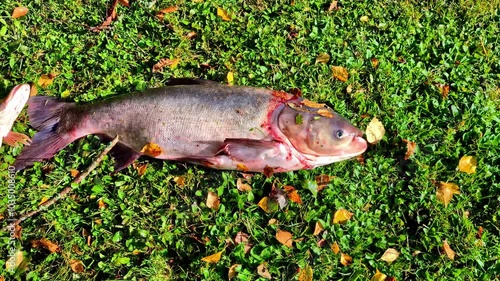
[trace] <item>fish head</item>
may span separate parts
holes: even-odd
[[[278,117],[278,125],[281,132],[285,135],[296,150],[303,154],[318,157],[328,158],[328,162],[335,162],[347,159],[363,153],[367,147],[367,143],[362,137],[364,132],[354,126],[347,120],[331,109],[325,106],[321,108],[314,108],[296,104],[293,106],[287,105]]]

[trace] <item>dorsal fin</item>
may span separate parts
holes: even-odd
[[[172,78],[167,81],[166,85],[170,86],[179,85],[219,85],[219,83],[214,81],[204,79],[196,78]]]

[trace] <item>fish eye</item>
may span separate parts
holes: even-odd
[[[344,134],[343,130],[337,130],[336,133],[336,137],[338,138],[342,138]]]

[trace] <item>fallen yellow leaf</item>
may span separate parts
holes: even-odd
[[[43,204],[49,200],[50,199],[46,196],[42,197],[42,198],[38,206],[42,205]]]
[[[326,64],[330,59],[330,55],[327,53],[321,53],[317,56],[316,60],[316,63],[321,63]]]
[[[203,261],[209,263],[215,263],[219,262],[222,256],[223,251],[221,251],[216,253],[205,257],[201,259]]]
[[[339,80],[339,81],[346,82],[348,81],[348,74],[347,70],[343,67],[339,66],[332,66],[333,77]]]
[[[70,171],[70,175],[74,178],[76,178],[80,173],[79,171],[75,169],[71,169]]]
[[[407,151],[405,155],[404,160],[406,160],[410,158],[414,153],[416,148],[416,143],[408,140],[403,139],[404,143],[405,141],[407,145]]]
[[[13,10],[12,17],[15,19],[25,16],[28,12],[29,11],[28,8],[24,7],[17,7]]]
[[[130,6],[129,1],[130,0],[118,0],[120,4],[125,5],[123,6],[129,7]]]
[[[372,281],[382,281],[386,280],[387,277],[388,276],[382,273],[377,269],[375,275],[369,280]]]
[[[214,210],[218,210],[220,204],[220,200],[218,195],[215,193],[209,190],[206,203],[207,207],[208,207]]]
[[[337,242],[335,241],[331,246],[331,248],[334,253],[334,254],[338,254],[340,252],[340,248]]]
[[[52,77],[48,75],[44,74],[39,78],[38,83],[38,85],[45,88],[46,87],[50,85],[53,81],[55,77]]]
[[[231,21],[231,16],[228,12],[223,9],[218,7],[217,10],[217,15],[223,19],[225,21]]]
[[[238,163],[236,168],[238,171],[247,172],[248,170],[248,169],[244,164]]]
[[[333,223],[340,224],[342,224],[348,221],[353,215],[354,214],[344,209],[340,209],[335,212],[333,220]]]
[[[272,277],[269,272],[267,268],[267,262],[264,262],[257,267],[257,271],[258,275],[259,275],[264,278],[268,279],[272,279]]]
[[[341,264],[345,266],[348,266],[352,264],[352,257],[347,254],[343,253],[341,253],[340,260]]]
[[[455,251],[452,250],[447,241],[446,239],[445,241],[444,239],[442,248],[448,257],[449,259],[454,260],[455,255],[456,255]]]
[[[456,194],[460,194],[460,191],[458,185],[451,183],[443,182],[439,182],[438,184],[438,188],[436,194],[436,198],[443,203],[446,207],[452,199],[453,195]]]
[[[276,234],[276,239],[281,243],[286,246],[290,248],[292,248],[293,244],[292,234],[290,232],[281,230],[278,230]]]
[[[298,280],[301,281],[312,281],[313,279],[313,268],[308,265],[307,265],[303,268],[301,268],[299,273]]]
[[[477,159],[473,156],[464,156],[460,159],[458,167],[459,171],[464,172],[468,174],[473,174],[476,172],[477,164]]]
[[[365,23],[369,21],[369,17],[367,16],[362,16],[361,18],[360,16],[360,21]]]
[[[9,257],[5,263],[5,264],[7,271],[12,271],[14,270],[19,271],[23,271],[25,270],[27,266],[28,260],[24,258],[24,253],[21,251],[17,251],[14,255],[14,256]]]
[[[386,250],[380,259],[389,263],[393,262],[394,261],[398,258],[400,254],[397,250],[393,248],[390,248]]]
[[[157,144],[152,142],[149,142],[142,148],[140,152],[148,156],[152,157],[156,157],[162,154],[163,153],[163,149]]]
[[[35,84],[36,83],[31,82],[30,85],[30,96],[36,96],[37,94],[37,88]]]
[[[234,73],[231,71],[230,70],[227,74],[227,81],[229,85],[234,85]]]
[[[228,279],[230,280],[235,277],[237,276],[237,267],[241,265],[239,264],[234,264],[229,268],[228,275]]]
[[[316,236],[320,234],[324,229],[321,223],[320,222],[316,222],[315,227],[315,229],[313,235]]]
[[[258,203],[258,206],[267,213],[268,211],[269,213],[269,197],[265,196],[267,197],[263,197]]]
[[[385,129],[382,123],[375,117],[374,117],[368,125],[366,130],[367,140],[369,143],[374,144],[378,143],[382,139],[385,134]]]
[[[252,188],[249,184],[245,183],[243,183],[243,179],[239,178],[237,179],[237,183],[236,185],[238,190],[242,192],[247,192],[252,190]]]
[[[79,273],[84,272],[84,267],[82,261],[75,259],[71,259],[69,263],[71,268],[74,273]]]

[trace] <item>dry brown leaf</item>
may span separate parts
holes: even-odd
[[[481,226],[479,226],[478,231],[476,234],[476,238],[478,239],[482,239],[483,234],[484,230],[485,229]]]
[[[179,58],[174,58],[176,59],[160,59],[160,61],[153,66],[152,71],[153,73],[161,71],[165,66],[169,66],[172,69],[176,67],[179,64],[180,60]]]
[[[234,73],[231,71],[230,70],[227,74],[227,81],[229,85],[234,85]]]
[[[71,169],[70,172],[71,177],[76,178],[80,173],[79,171],[75,169]]]
[[[60,252],[60,249],[58,245],[52,242],[45,238],[43,238],[39,240],[33,240],[31,241],[32,247],[37,248],[43,247],[52,253]]]
[[[217,16],[221,17],[224,21],[231,21],[231,16],[228,12],[223,9],[218,7],[217,10]]]
[[[302,104],[309,107],[318,109],[326,107],[324,103],[318,103],[305,99],[304,98],[301,102],[301,104]]]
[[[393,262],[394,261],[398,258],[400,254],[397,250],[393,248],[390,248],[386,250],[380,259],[389,263]]]
[[[446,99],[449,93],[450,89],[450,85],[438,83],[438,84],[435,85],[439,88],[439,89],[444,99]]]
[[[353,215],[354,214],[344,209],[340,209],[335,212],[333,220],[333,223],[340,224],[342,224],[350,220]]]
[[[99,209],[103,209],[107,207],[106,202],[105,204],[104,200],[100,199],[102,200],[98,200],[98,207]]]
[[[473,156],[464,156],[460,159],[458,167],[459,171],[464,172],[468,174],[473,174],[476,172],[477,164],[477,159]]]
[[[129,7],[130,6],[129,1],[130,0],[118,0],[120,4],[125,5],[123,6]]]
[[[38,85],[44,88],[48,86],[53,83],[54,78],[51,78],[49,75],[43,74],[39,79],[37,83],[38,83]]]
[[[272,177],[272,176],[274,173],[274,169],[271,167],[266,165],[266,167],[264,169],[263,174],[268,178]]]
[[[453,195],[456,194],[460,194],[459,186],[453,183],[443,182],[438,182],[438,188],[436,194],[436,198],[443,203],[446,207],[452,199]]]
[[[448,257],[449,259],[454,260],[456,254],[455,251],[452,250],[447,241],[446,239],[445,241],[444,239],[442,248]]]
[[[348,74],[347,70],[343,67],[339,66],[332,66],[333,77],[339,80],[339,81],[346,82],[348,81]]]
[[[72,251],[78,255],[82,255],[85,253],[83,252],[82,252],[77,244],[73,244],[72,247]]]
[[[272,218],[268,221],[268,225],[277,225],[279,222],[277,219],[273,218]]]
[[[133,166],[136,170],[137,171],[139,176],[143,176],[146,172],[148,164],[147,163],[145,164],[135,164],[135,163],[134,161]]]
[[[75,259],[71,259],[69,263],[71,268],[74,273],[79,273],[84,272],[84,267],[82,261]]]
[[[234,239],[235,244],[237,245],[248,241],[249,235],[245,233],[240,231],[240,232],[237,233]]]
[[[263,197],[258,203],[258,206],[267,213],[269,212],[269,197],[265,196],[267,197]]]
[[[373,58],[372,57],[371,62],[373,68],[377,68],[379,63],[379,60],[377,58]]]
[[[208,207],[214,210],[218,210],[220,204],[220,200],[218,194],[211,191],[209,191],[208,194],[206,203],[207,207]]]
[[[375,275],[369,280],[372,281],[382,281],[386,280],[387,277],[388,276],[382,273],[377,269]]]
[[[237,185],[236,183],[237,189],[241,192],[247,192],[252,190],[252,188],[249,184],[245,183],[243,183],[243,179],[239,178],[237,180]]]
[[[302,202],[301,198],[296,189],[292,186],[283,186],[283,188],[287,194],[287,196],[289,200],[298,204],[302,204]]]
[[[328,11],[337,10],[338,10],[338,1],[332,1],[328,9]]]
[[[95,27],[91,27],[90,30],[94,32],[99,32],[104,29],[108,27],[117,16],[116,9],[117,3],[118,5],[119,0],[113,0],[110,6],[107,11],[107,16],[104,22],[99,26]]]
[[[163,153],[163,149],[157,144],[152,142],[150,142],[143,146],[143,147],[140,152],[144,154],[145,155],[152,157],[156,157],[162,154]]]
[[[229,268],[228,275],[228,279],[230,280],[238,275],[237,274],[236,268],[241,265],[239,264],[234,264]]]
[[[320,234],[324,229],[324,228],[320,222],[316,222],[315,227],[315,229],[313,235],[316,236]]]
[[[407,151],[405,155],[404,160],[408,160],[414,153],[416,148],[416,143],[408,140],[403,139],[403,140],[407,145]]]
[[[338,254],[340,252],[340,248],[337,242],[335,241],[331,246],[331,248],[334,253],[334,254]]]
[[[272,277],[269,272],[267,268],[267,262],[264,262],[257,267],[257,271],[258,275],[264,278],[268,279],[272,279]]]
[[[382,123],[375,116],[368,125],[366,131],[367,141],[372,144],[376,144],[376,143],[380,142],[385,134],[385,129]]]
[[[298,279],[300,281],[312,281],[313,279],[313,268],[308,265],[304,266],[306,267],[300,269]]]
[[[324,189],[335,177],[336,176],[331,176],[323,174],[320,175],[315,177],[315,180],[318,186],[318,191],[320,191]]]
[[[221,251],[216,253],[205,257],[201,259],[203,261],[209,263],[215,263],[219,262],[222,256],[223,251]]]
[[[333,118],[334,116],[333,112],[330,110],[323,108],[321,110],[320,108],[317,112],[318,115],[329,118]]]
[[[340,260],[341,264],[345,266],[348,266],[352,264],[352,257],[347,254],[343,253],[341,253]]]
[[[163,13],[164,14],[174,12],[178,10],[178,7],[176,6],[172,6],[165,8],[159,11],[159,13]]]
[[[288,201],[286,195],[287,195],[281,188],[277,187],[273,184],[271,192],[269,196],[273,203],[277,203],[279,208],[282,209],[286,207],[288,203]]]
[[[12,15],[12,17],[15,19],[25,16],[28,12],[29,11],[28,8],[24,7],[17,7],[13,10]]]
[[[321,53],[317,56],[315,64],[316,63],[320,63],[327,64],[330,59],[330,55],[327,53]]]
[[[197,36],[197,33],[193,31],[189,32],[186,34],[186,36],[188,39],[192,39]]]
[[[279,230],[278,230],[276,234],[276,238],[279,242],[288,247],[291,248],[293,247],[293,237],[291,233],[287,231]]]

